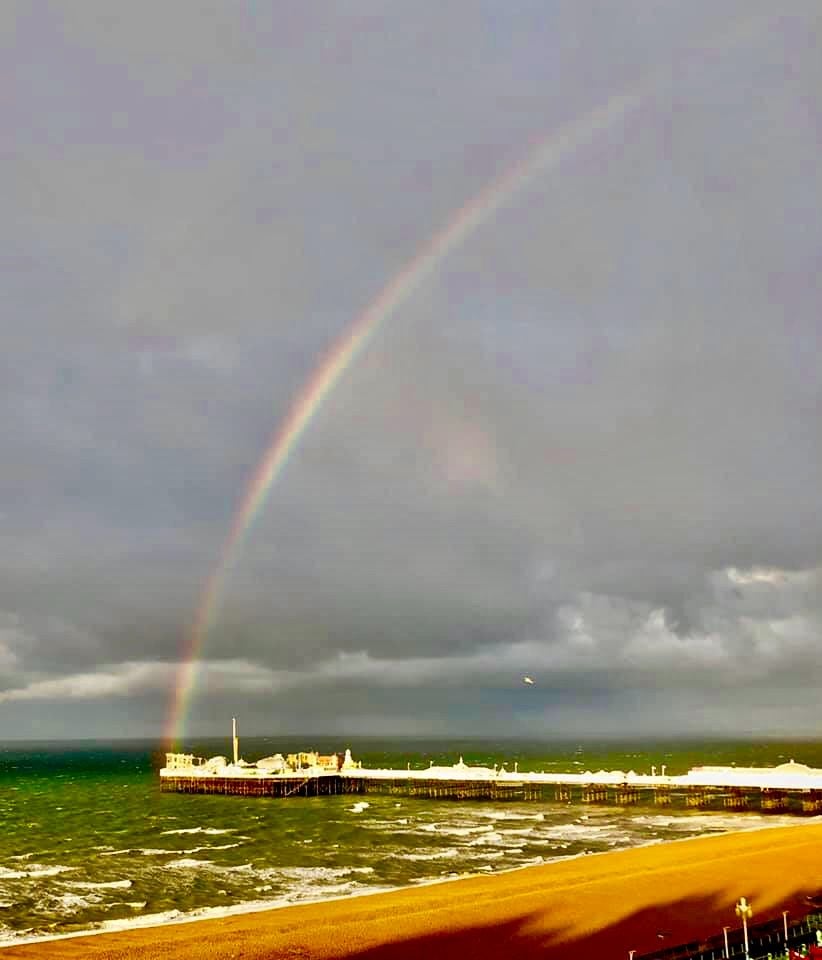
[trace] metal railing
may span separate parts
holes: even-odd
[[[728,930],[728,951],[726,955],[724,937],[721,933],[704,939],[661,949],[638,956],[634,960],[721,960],[745,957],[745,951],[742,930]],[[763,960],[770,955],[776,960],[784,956],[786,945],[783,920],[775,920],[748,926],[749,960]],[[813,912],[800,921],[788,924],[787,946],[794,949],[802,945],[817,943],[817,931],[822,930],[822,914]]]

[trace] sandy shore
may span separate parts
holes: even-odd
[[[803,897],[822,892],[822,822],[696,839],[568,860],[494,876],[484,876],[371,896],[287,908],[204,921],[10,947],[0,952],[0,958],[123,960],[226,958],[257,960],[264,958],[366,958],[370,960],[413,960],[440,958],[540,958],[544,960],[626,957],[630,948],[643,952],[721,932],[722,924],[736,926],[733,907],[740,894],[748,897],[755,910],[754,922],[780,916],[784,908],[797,918],[812,910]]]

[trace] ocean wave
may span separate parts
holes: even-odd
[[[489,833],[494,831],[494,826],[486,824],[461,826],[438,825],[436,832],[449,836],[466,837],[479,833]]]
[[[203,867],[209,867],[213,866],[212,861],[204,860],[199,860],[191,858],[181,858],[176,860],[170,861],[165,865],[167,868],[180,869],[193,869]]]
[[[181,851],[158,848],[134,848],[123,851],[117,851],[115,852],[123,853],[136,854],[144,856],[153,856],[178,855]]]
[[[72,881],[66,882],[66,886],[79,889],[128,889],[133,885],[133,881],[129,879],[102,882],[82,881]]]
[[[552,825],[546,833],[546,837],[551,840],[572,841],[594,839],[598,840],[607,838],[620,831],[619,824],[612,823],[606,824],[581,824],[572,823],[561,825]]]
[[[98,855],[109,857],[121,855],[138,855],[147,857],[154,856],[171,856],[178,857],[181,855],[187,855],[208,850],[222,850],[237,847],[243,845],[239,842],[227,844],[217,845],[203,845],[192,848],[182,849],[177,850],[161,848],[127,848],[107,851],[103,851]]]
[[[167,910],[137,918],[107,920],[101,921],[98,925],[98,929],[102,932],[107,932],[138,927],[151,926],[158,926],[186,918],[199,919],[201,915],[207,915],[207,910],[196,910],[187,915],[178,909]],[[134,909],[138,907],[138,902],[133,902]],[[145,902],[139,905],[139,908],[145,907]]]
[[[470,859],[474,860],[479,859],[483,860],[494,859],[500,859],[525,852],[523,846],[511,846],[504,849],[505,850],[497,851],[497,856],[485,850],[480,850],[476,852],[463,852],[463,856],[467,856]]]
[[[77,869],[76,867],[59,865],[49,866],[37,864],[31,864],[24,870],[9,870],[8,868],[0,867],[0,880],[7,879],[22,879],[54,876],[59,874]]]
[[[197,826],[199,827],[183,828],[167,830],[161,832],[160,836],[171,835],[178,835],[202,833],[208,835],[217,835],[235,832],[236,828],[223,828],[205,827]]]
[[[185,923],[270,910],[291,905],[297,898],[301,902],[313,901],[317,902],[334,900],[343,897],[368,895],[398,889],[393,885],[356,886],[339,892],[328,888],[314,889],[313,894],[307,890],[296,898],[288,897],[268,898],[251,900],[229,906],[215,907],[199,907],[186,912],[175,909],[125,918],[103,920],[85,930],[66,934],[43,933],[31,927],[14,930],[0,925],[0,946],[6,946],[66,939],[122,930],[159,927],[168,924]],[[145,908],[146,902],[126,902],[136,910]]]
[[[416,861],[428,861],[453,857],[459,855],[458,849],[454,847],[450,847],[442,850],[429,853],[408,853],[396,855],[401,859]]]
[[[210,850],[216,851],[234,848],[241,846],[241,843],[237,842],[238,843],[232,843],[217,845],[204,845],[179,851],[175,851],[178,853],[189,854]]]
[[[315,899],[319,895],[323,897],[334,896],[343,896],[351,894],[357,887],[356,882],[352,881],[324,885],[321,890],[310,884],[303,885],[289,888],[284,898],[290,902],[295,902]]]
[[[258,875],[264,875],[268,878],[275,874],[289,879],[310,880],[314,881],[335,880],[348,876],[353,873],[373,873],[373,867],[354,867],[350,866],[338,867],[315,866],[295,867],[266,868],[258,872]]]
[[[472,847],[502,847],[507,846],[505,839],[505,835],[494,829],[487,833],[482,833],[477,837],[472,840],[469,840],[467,846]]]
[[[61,909],[65,912],[75,913],[92,906],[95,906],[101,903],[101,897],[94,895],[83,896],[78,894],[65,893],[51,897],[51,902],[59,905]]]
[[[494,820],[544,821],[545,817],[544,813],[528,814],[523,814],[510,811],[499,811],[492,810],[488,811],[478,811],[479,815],[486,818]]]
[[[350,812],[359,813],[370,807],[370,803],[365,801],[361,801],[355,803],[352,807],[348,808]]]

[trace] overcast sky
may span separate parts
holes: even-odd
[[[822,19],[818,0],[624,0],[197,2],[5,1],[0,10],[0,208],[0,724],[8,738],[160,735],[196,609],[254,469],[304,383],[365,307],[470,200],[532,151],[622,95],[637,99],[612,123],[578,135],[559,161],[522,184],[409,294],[326,398],[246,538],[206,642],[185,733],[225,733],[234,714],[248,733],[588,736],[597,734],[819,734],[822,615]]]

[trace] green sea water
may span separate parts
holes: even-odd
[[[392,796],[295,798],[277,799],[161,794],[158,773],[165,759],[157,745],[144,742],[86,742],[53,744],[23,743],[7,745],[0,754],[0,944],[87,930],[172,921],[188,915],[209,915],[323,898],[353,895],[469,874],[494,872],[546,861],[708,833],[796,821],[788,816],[548,803],[434,801]],[[617,769],[650,772],[651,765],[666,764],[668,774],[677,775],[698,764],[774,765],[792,759],[822,768],[822,742],[571,743],[352,739],[244,738],[241,751],[246,759],[310,748],[329,753],[347,748],[367,767],[419,768],[455,762],[461,754],[468,765],[518,764],[520,770],[570,771]],[[180,746],[203,757],[228,753],[229,745],[222,741],[193,741]]]

